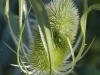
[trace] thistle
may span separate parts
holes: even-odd
[[[72,50],[72,46],[74,42],[78,27],[79,16],[78,15],[78,11],[72,0],[52,0],[49,4],[45,6],[47,11],[48,17],[46,17],[45,16],[46,15],[45,8],[40,6],[43,6],[42,1],[40,0],[30,0],[30,4],[32,2],[34,3],[33,5],[36,5],[37,8],[34,9],[34,11],[38,9],[39,10],[37,13],[35,12],[37,20],[37,23],[34,24],[36,25],[30,26],[29,23],[26,24],[27,26],[29,36],[29,44],[30,45],[26,46],[21,39],[25,24],[22,26],[23,23],[22,22],[23,10],[25,6],[25,0],[19,0],[20,6],[22,7],[18,10],[21,10],[19,16],[20,35],[18,41],[16,38],[11,26],[9,18],[9,0],[7,0],[5,9],[6,7],[5,13],[7,18],[8,24],[11,34],[12,37],[16,45],[18,45],[17,50],[17,55],[18,65],[24,73],[27,73],[28,75],[32,74],[33,75],[65,75],[71,72],[73,69],[77,61],[81,59],[79,58],[82,58],[82,54],[84,49],[85,44],[85,40],[86,24],[87,14],[92,10],[97,9],[95,10],[100,10],[100,4],[97,4],[85,9],[85,12],[82,17],[80,21],[82,36],[82,45],[78,54],[75,59],[74,54],[74,53]],[[66,60],[69,53],[73,54],[72,55],[73,61],[71,62],[69,62]],[[49,19],[50,25],[50,26],[48,24],[45,20],[47,19],[48,22],[48,20],[49,17]],[[43,27],[39,25],[42,23],[43,25]],[[26,20],[24,21],[28,22],[27,18]],[[47,36],[48,33],[51,36]],[[37,2],[37,5],[36,4],[33,2]],[[46,23],[48,25],[48,26],[45,26]],[[40,2],[40,4],[39,6],[38,2]],[[37,14],[39,11],[39,17],[38,14]],[[48,45],[50,45],[49,49],[48,46]],[[41,12],[42,14],[43,16],[41,16]],[[20,49],[20,53],[19,55],[19,51]],[[24,15],[27,16],[27,15],[28,14]],[[49,39],[49,37],[50,38],[50,42]],[[25,11],[24,13],[26,13]],[[28,17],[24,17],[26,18]],[[52,47],[53,45],[53,49]],[[46,31],[48,32],[45,32]],[[49,41],[49,44],[48,42]]]
[[[74,42],[77,31],[78,25],[78,21],[79,17],[78,14],[77,9],[74,4],[72,0],[55,0],[51,1],[47,6],[46,4],[46,8],[50,22],[51,31],[52,35],[53,47],[53,53],[51,57],[50,57],[53,62],[52,65],[52,72],[54,73],[51,73],[55,75],[58,74],[56,75],[62,74],[60,75],[65,74],[67,74],[62,72],[67,72],[68,69],[71,68],[71,64],[70,66],[66,65],[66,58],[69,53],[70,53],[70,49],[68,44],[67,37],[68,37],[71,42],[72,45],[73,43]],[[31,74],[38,74],[49,75],[50,69],[50,68],[47,52],[46,52],[40,35],[38,25],[39,24],[35,24],[31,29],[32,35],[33,40],[30,40],[29,43],[29,48],[30,52],[27,55],[27,57],[28,59],[25,58],[23,61],[24,61],[29,65],[31,70],[28,72]],[[29,69],[28,67],[27,69]]]

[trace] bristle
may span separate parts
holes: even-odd
[[[40,35],[37,24],[34,30],[32,27],[32,34],[34,38],[34,42],[31,42],[30,47],[31,52],[32,51],[30,54],[30,58],[29,56],[30,60],[30,63],[34,66],[40,69],[44,69],[45,70],[49,69],[49,65],[48,62],[49,64],[47,57],[47,55],[44,48]],[[31,46],[34,45],[34,48]]]

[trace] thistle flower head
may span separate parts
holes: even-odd
[[[72,45],[73,43],[74,42],[77,31],[78,25],[78,21],[79,17],[78,15],[77,8],[75,6],[73,1],[71,0],[54,0],[52,1],[47,5],[46,4],[46,8],[50,22],[52,37],[53,45],[54,49],[53,52],[55,54],[51,54],[53,55],[53,59],[51,56],[51,60],[53,61],[52,66],[53,74],[56,75],[63,75],[63,72],[66,72],[71,66],[70,64],[66,64],[66,58],[70,51],[70,50],[67,40],[67,36],[71,42]],[[23,61],[25,61],[28,66],[27,69],[28,71],[29,69],[29,73],[34,75],[35,74],[45,75],[49,75],[50,67],[47,54],[45,50],[44,45],[43,45],[41,37],[39,32],[38,25],[34,25],[32,28],[32,32],[33,40],[29,42],[29,49],[30,51],[26,53],[27,57],[28,58],[24,58]]]

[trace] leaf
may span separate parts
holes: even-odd
[[[22,23],[22,17],[23,17],[23,8],[25,6],[25,0],[19,0],[19,26],[20,26],[20,34],[19,34],[19,38],[18,38],[18,45],[17,45],[17,62],[18,62],[18,64],[21,70],[22,70],[23,72],[26,72],[29,75],[30,75],[29,72],[27,70],[21,58],[19,58],[19,51],[20,51],[20,47],[21,49],[23,48],[23,45],[22,45],[22,35],[25,27],[25,23]],[[21,64],[24,66],[22,67]],[[22,26],[23,25],[23,26]],[[22,48],[21,47],[22,47]],[[25,70],[24,70],[25,69]]]
[[[19,0],[19,21],[20,31],[22,27],[22,22],[23,12],[23,8],[25,0]]]
[[[53,46],[51,38],[52,38],[51,35],[51,30],[49,21],[47,13],[45,8],[44,5],[41,0],[30,0],[30,4],[31,3],[35,13],[37,21],[38,21],[38,25],[40,33],[41,38],[45,49],[47,53],[50,67],[50,75],[52,75],[52,67],[53,59],[50,58],[53,58]]]
[[[5,12],[6,20],[7,18],[8,27],[10,31],[11,36],[16,45],[17,45],[17,41],[13,32],[10,21],[9,14],[9,0],[6,0]]]

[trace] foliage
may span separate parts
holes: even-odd
[[[46,54],[48,62],[45,63],[49,63],[49,70],[50,68],[49,72],[43,72],[50,75],[51,75],[56,72],[60,74],[59,70],[57,72],[54,70],[53,69],[55,65],[52,63],[54,63],[54,59],[53,58],[55,53],[54,50],[54,44],[56,40],[53,41],[52,39],[58,38],[58,36],[51,36],[53,35],[52,32],[52,28],[53,26],[50,27],[51,20],[52,21],[57,21],[54,18],[49,21],[49,19],[51,15],[49,17],[48,13],[47,15],[48,11],[46,11],[44,4],[43,5],[42,1],[38,0],[30,0],[30,2],[35,12],[36,17],[38,24],[38,29],[36,26],[36,30],[33,28],[32,34],[28,33],[30,37],[28,42],[33,41],[30,43],[29,44],[30,48],[34,48],[34,46],[35,44],[37,48],[35,49],[39,50],[37,49],[39,46],[36,45],[43,45],[42,46],[40,49],[43,47],[44,47],[45,53],[42,54]],[[19,21],[19,35],[18,39],[12,30],[10,22],[10,18],[9,13],[10,15],[9,8],[9,0],[7,0],[6,3],[5,13],[7,18],[8,23],[10,32],[12,37],[14,41],[17,46],[17,56],[18,64],[22,71],[28,74],[34,73],[38,74],[38,70],[43,68],[36,68],[35,72],[32,73],[32,72],[28,70],[30,68],[27,68],[26,64],[30,65],[31,64],[28,64],[32,62],[25,63],[30,60],[26,58],[28,57],[27,53],[29,53],[30,51],[24,43],[22,38],[25,38],[23,37],[22,36],[23,32],[25,28],[25,22],[27,21],[28,17],[28,10],[27,12],[25,16],[26,16],[23,24],[22,19],[22,18],[24,14],[22,14],[26,11],[24,9],[27,5],[25,1],[26,0],[19,0],[19,19],[18,17]],[[72,41],[69,36],[66,36],[66,39],[68,40],[65,40],[63,36],[59,34],[59,38],[63,38],[62,40],[66,41],[67,43],[69,46],[68,51],[70,47],[72,55],[73,60],[70,64],[63,64],[67,66],[66,67],[60,67],[61,72],[64,68],[66,69],[67,67],[67,69],[72,68],[66,72],[66,71],[65,69],[64,73],[60,73],[62,74],[66,74],[71,72],[76,64],[76,62],[80,60],[82,58],[82,54],[84,49],[85,43],[86,26],[87,18],[88,13],[93,10],[100,10],[100,4],[96,4],[94,5],[93,5],[89,7],[88,8],[86,4],[85,7],[86,5],[84,12],[84,13],[81,18],[80,22],[82,35],[82,45],[78,54],[75,58],[74,54],[71,44],[72,46]],[[33,59],[36,58],[35,56],[32,59],[33,63],[32,65],[34,65],[34,61],[36,63],[37,59]],[[58,35],[58,29],[57,31],[53,31],[56,33],[53,33]],[[71,1],[69,0],[66,1],[64,0],[61,2],[65,1],[65,2],[69,1],[69,5]],[[24,58],[28,60],[26,61],[27,60],[22,60],[23,58],[23,56],[24,54]],[[34,44],[34,39],[37,38],[35,39],[39,41],[36,41]],[[56,53],[59,54],[57,57],[57,58],[61,58],[59,57],[60,53]],[[33,50],[32,54],[33,53],[35,55],[35,51]],[[31,32],[29,27],[28,32]],[[66,43],[65,43],[62,45],[63,47]],[[56,64],[60,62],[55,62]],[[39,44],[39,43],[43,43],[44,44]],[[47,65],[43,65],[43,67],[45,66]],[[38,65],[37,63],[35,66]],[[48,12],[51,13],[51,11]],[[55,16],[58,17],[58,16],[59,15]],[[57,44],[59,44],[58,41]],[[58,48],[57,52],[59,50]],[[67,9],[70,10],[72,9]],[[66,14],[61,14],[64,15]],[[74,36],[76,35],[75,33]],[[37,37],[42,37],[40,38]],[[38,53],[40,52],[36,52],[37,53]],[[41,57],[44,55],[40,56]],[[57,10],[59,10],[58,8]],[[64,22],[63,20],[62,22]],[[56,28],[55,26],[54,28]],[[75,30],[77,30],[76,28]],[[39,53],[41,54],[41,52]],[[41,60],[40,58],[39,60]],[[36,34],[33,34],[34,33]],[[42,40],[39,40],[40,39]],[[69,68],[68,66],[69,65]],[[41,74],[41,71],[40,72]],[[37,54],[36,55],[37,56]]]

